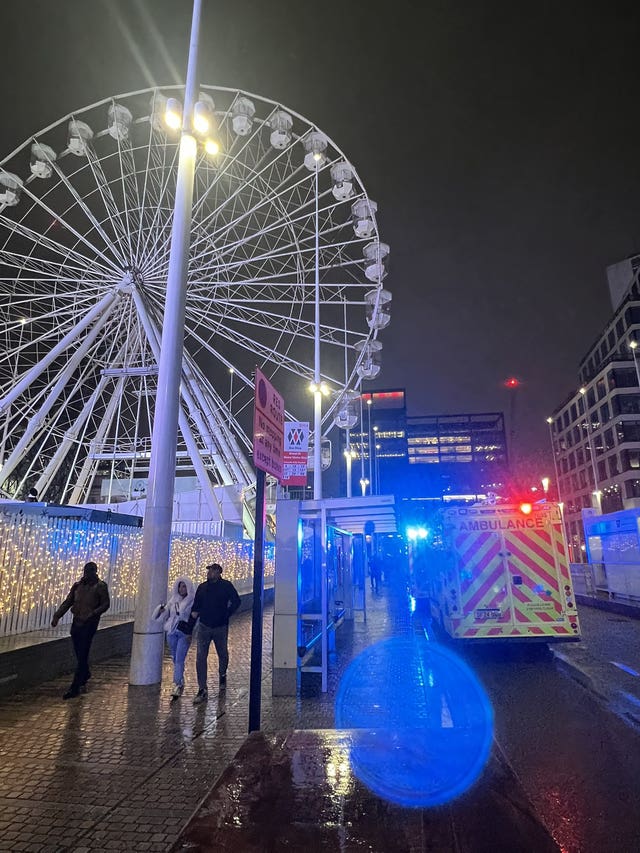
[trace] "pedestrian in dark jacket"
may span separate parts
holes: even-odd
[[[219,663],[219,684],[221,689],[226,688],[226,675],[229,661],[228,644],[228,625],[230,616],[240,607],[241,600],[233,584],[221,577],[223,570],[220,565],[215,563],[207,566],[207,581],[199,585],[196,591],[193,607],[192,615],[199,620],[196,631],[197,638],[196,670],[199,690],[193,704],[199,704],[208,700],[207,677],[207,661],[210,644],[214,643]]]
[[[82,579],[73,584],[67,597],[54,614],[51,625],[56,628],[60,618],[70,609],[73,615],[70,633],[77,661],[77,667],[71,686],[63,695],[64,700],[73,698],[86,691],[86,683],[91,676],[88,664],[89,653],[94,636],[97,630],[101,615],[109,609],[110,603],[108,587],[105,581],[99,579],[97,565],[93,562],[87,562],[84,567]]]
[[[381,579],[381,568],[379,556],[374,555],[369,558],[369,566],[371,590],[377,594],[379,590]]]

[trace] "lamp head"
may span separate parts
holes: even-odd
[[[176,98],[168,98],[166,103],[164,119],[167,126],[174,130],[180,129],[182,125],[182,105]]]
[[[202,101],[198,101],[194,106],[193,119],[193,124],[194,130],[203,135],[209,132],[211,123],[209,109],[207,105]]]

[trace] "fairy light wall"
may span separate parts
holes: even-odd
[[[53,613],[67,594],[72,584],[81,576],[84,563],[91,559],[98,564],[100,576],[109,584],[111,599],[110,615],[125,615],[134,611],[142,543],[142,529],[114,523],[47,515],[46,507],[37,512],[25,511],[24,505],[0,504],[0,636],[23,633],[48,627]],[[224,576],[233,582],[240,593],[252,591],[253,542],[220,539],[203,535],[174,534],[172,538],[170,569],[170,586],[180,575],[188,575],[196,583],[205,579],[205,565],[216,561],[224,566]],[[273,545],[269,545],[265,557],[265,585],[272,585],[274,570]]]

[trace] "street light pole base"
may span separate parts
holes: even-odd
[[[139,686],[157,684],[162,681],[162,668],[164,645],[164,631],[149,633],[138,633],[134,632],[133,639],[129,678],[129,684]]]

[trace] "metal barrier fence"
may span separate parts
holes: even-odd
[[[570,567],[575,593],[595,597],[599,594],[607,594],[609,598],[613,598],[635,602],[640,600],[640,564],[632,562],[601,562],[597,563],[572,563]]]
[[[111,598],[110,615],[125,615],[134,611],[143,534],[140,528],[76,518],[53,517],[42,514],[23,513],[13,509],[0,511],[0,636],[23,633],[48,627],[55,610],[65,598],[72,584],[81,577],[83,564],[91,559],[98,564],[100,577],[108,582]],[[175,534],[171,539],[170,586],[180,574],[189,576],[196,584],[205,579],[205,566],[213,561],[223,565],[225,577],[232,581],[240,594],[252,591],[253,559],[253,542],[221,539],[203,535]],[[274,545],[269,544],[265,556],[265,585],[272,586],[274,570]],[[64,620],[71,621],[68,613]]]
[[[574,590],[574,593],[593,597],[597,597],[598,585],[596,581],[596,564],[582,563],[571,563],[570,568]],[[606,584],[606,576],[604,576],[604,566],[598,563],[598,576],[602,580],[603,576]],[[601,583],[600,588],[603,588]]]

